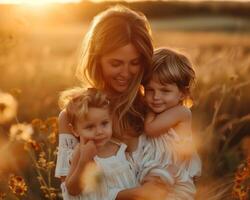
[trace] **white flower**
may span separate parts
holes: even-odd
[[[12,95],[8,94],[9,93],[4,93],[0,91],[0,124],[3,124],[9,121],[15,117],[17,112],[17,102]]]
[[[33,134],[33,129],[31,125],[24,123],[18,123],[20,124],[15,124],[11,126],[10,131],[10,140],[20,140],[29,141],[27,140],[31,139],[31,135]]]

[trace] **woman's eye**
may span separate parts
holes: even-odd
[[[119,62],[111,62],[111,66],[114,67],[118,67],[122,64]]]

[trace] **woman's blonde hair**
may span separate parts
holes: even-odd
[[[138,96],[139,88],[145,73],[148,73],[152,61],[153,49],[150,26],[145,16],[126,7],[118,5],[110,8],[97,15],[92,22],[91,26],[85,37],[79,65],[76,72],[77,77],[80,79],[85,87],[94,87],[101,90],[105,89],[105,80],[104,80],[100,64],[100,58],[104,55],[128,44],[132,43],[140,54],[141,68],[137,76],[131,83],[127,91],[119,95],[119,97],[114,100],[113,114],[114,133],[120,134],[131,126],[135,129],[137,129],[138,123],[142,124],[143,117],[137,106],[139,105],[135,105],[135,100]],[[144,126],[141,126],[137,131]]]
[[[90,88],[86,89],[78,87],[71,89],[65,91],[61,93],[59,100],[59,105],[62,110],[65,109],[67,112],[68,120],[70,124],[74,127],[75,127],[76,123],[76,121],[87,116],[90,107],[101,108],[108,108],[110,112],[110,102],[105,94],[98,90],[94,88]]]
[[[151,71],[146,79],[145,83],[149,82],[150,79],[155,78],[162,84],[176,84],[178,88],[182,91],[186,98],[189,98],[191,94],[190,95],[190,90],[195,78],[195,72],[190,61],[187,56],[175,50],[166,48],[159,48],[154,51],[154,52]]]

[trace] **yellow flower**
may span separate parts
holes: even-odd
[[[24,148],[26,150],[30,150],[30,148],[34,150],[35,151],[41,150],[39,149],[41,148],[37,141],[30,139],[25,143]]]
[[[33,129],[31,125],[24,123],[18,123],[20,124],[15,124],[11,126],[10,131],[10,140],[22,140],[27,141],[31,139],[31,135],[33,134]]]
[[[0,192],[0,200],[1,200],[5,199],[6,195],[6,193],[4,193]]]
[[[48,137],[48,141],[52,144],[55,144],[57,140],[57,136],[56,132],[51,132]]]
[[[15,117],[17,112],[17,102],[12,95],[8,94],[9,93],[4,93],[0,91],[0,124],[3,124],[9,121]]]
[[[24,196],[24,195],[27,191],[27,186],[23,178],[20,176],[11,175],[9,179],[9,182],[8,182],[10,190],[11,190],[13,194],[20,196]]]

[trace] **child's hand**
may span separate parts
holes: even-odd
[[[80,159],[82,159],[84,161],[89,161],[93,160],[93,158],[97,155],[97,151],[96,146],[93,141],[93,140],[84,141],[81,137],[80,139]]]

